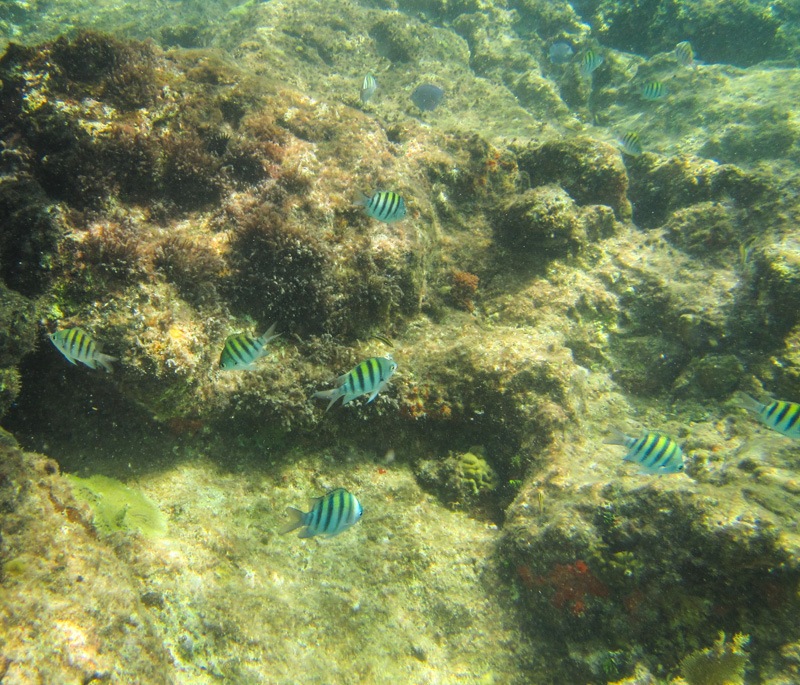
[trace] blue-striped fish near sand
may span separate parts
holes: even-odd
[[[594,71],[602,65],[604,61],[604,57],[591,50],[587,50],[583,55],[580,61],[579,72],[586,77],[591,76]]]
[[[113,372],[112,362],[118,358],[100,352],[99,346],[88,333],[77,327],[56,331],[48,336],[53,344],[71,364],[79,362],[95,370],[99,365],[109,372]]]
[[[694,54],[692,46],[689,41],[681,41],[675,46],[674,53],[676,59],[681,66],[691,67],[695,66]]]
[[[304,512],[293,507],[287,507],[287,513],[291,519],[279,530],[280,534],[285,534],[300,528],[304,528],[297,537],[306,538],[321,535],[332,537],[351,527],[361,518],[363,511],[359,502],[355,496],[343,488],[338,488],[328,493],[322,497],[313,499],[310,511]]]
[[[607,444],[621,445],[628,448],[628,452],[622,460],[633,462],[638,464],[642,472],[652,474],[668,474],[682,471],[684,466],[682,449],[674,440],[662,434],[654,432],[644,432],[641,437],[635,438],[627,435],[618,429],[612,428],[612,435],[603,442]]]
[[[770,428],[788,437],[795,438],[800,438],[800,404],[778,400],[772,401],[765,405],[744,393],[738,393],[734,399],[734,404],[756,414],[759,420]]]
[[[363,104],[367,104],[377,90],[377,82],[375,78],[371,73],[367,73],[363,80],[360,92],[360,99]]]
[[[642,154],[643,150],[638,134],[634,131],[627,131],[619,140],[621,149],[625,153],[632,156],[637,156]]]
[[[361,194],[356,204],[364,207],[367,215],[380,221],[387,223],[395,222],[403,219],[406,215],[406,207],[405,202],[401,196],[392,191],[376,191],[370,196]]]
[[[342,406],[365,393],[370,395],[367,403],[372,402],[378,394],[387,384],[397,367],[391,356],[387,355],[383,357],[372,357],[360,363],[353,369],[347,373],[340,376],[335,380],[335,387],[329,390],[316,392],[312,397],[329,400],[326,412],[339,398],[343,398]]]
[[[273,333],[276,324],[273,324],[261,337],[255,337],[244,334],[234,334],[227,338],[220,356],[219,367],[223,370],[251,370],[255,368],[254,363],[269,352],[265,346],[271,341],[281,335]]]
[[[642,98],[649,101],[653,101],[658,100],[664,97],[668,94],[668,90],[661,81],[654,80],[645,83],[641,86],[640,93]]]

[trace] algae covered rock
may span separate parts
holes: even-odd
[[[617,149],[608,144],[585,137],[578,137],[559,139],[539,144],[533,143],[519,149],[517,153],[519,168],[529,177],[531,186],[556,183],[561,186],[578,205],[605,205],[612,208],[616,217],[622,221],[631,217],[631,206],[627,198],[628,176]]]
[[[561,256],[582,249],[589,241],[610,235],[614,229],[614,217],[610,209],[599,206],[579,207],[561,187],[549,185],[535,188],[514,196],[499,206],[494,219],[495,228],[501,243],[518,254],[549,256]]]
[[[2,678],[15,682],[83,683],[117,678],[125,682],[168,683],[171,658],[140,599],[137,584],[127,563],[118,558],[113,549],[98,537],[67,481],[59,475],[56,463],[38,454],[24,453],[4,439],[0,451],[0,504],[4,513],[0,520],[0,614],[14,617],[12,630],[6,621],[2,630]]]
[[[452,454],[444,460],[424,460],[416,464],[415,471],[417,478],[422,484],[439,493],[442,500],[451,505],[466,507],[477,504],[480,499],[485,499],[499,486],[499,479],[494,469],[487,460],[486,453],[482,447],[472,446],[468,452]]]

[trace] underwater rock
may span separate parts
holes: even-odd
[[[628,200],[628,175],[617,149],[607,144],[585,137],[580,136],[551,141],[540,144],[532,143],[517,150],[519,169],[528,175],[532,187],[555,183],[561,186],[578,205],[606,205],[612,208],[617,219],[624,220],[631,217],[631,206]]]
[[[705,62],[721,62],[742,66],[748,66],[770,58],[777,59],[786,55],[786,46],[776,39],[782,23],[779,16],[761,3],[750,0],[734,0],[730,2],[710,2],[696,3],[686,0],[675,2],[671,0],[648,0],[632,6],[621,5],[612,0],[602,0],[594,4],[586,20],[598,28],[597,38],[603,43],[628,52],[647,54],[672,50],[678,40],[689,40]]]
[[[500,206],[495,214],[494,223],[500,242],[516,253],[537,256],[561,256],[575,252],[584,247],[588,241],[612,235],[615,224],[611,211],[604,212],[598,207],[578,207],[571,197],[560,186],[548,185],[538,187],[512,197]]]
[[[528,629],[564,657],[561,681],[607,683],[601,663],[592,655],[636,643],[642,633],[659,637],[645,650],[646,658],[623,647],[619,663],[642,661],[645,667],[675,669],[684,657],[718,631],[719,612],[724,612],[726,622],[767,641],[758,647],[765,655],[798,637],[795,615],[798,603],[793,590],[800,571],[796,556],[800,539],[785,527],[793,513],[789,507],[765,509],[753,499],[742,499],[739,482],[707,487],[681,474],[669,479],[637,476],[604,483],[590,476],[592,468],[579,473],[578,465],[598,456],[592,447],[589,452],[571,455],[571,474],[555,465],[524,486],[507,512],[503,557],[514,574],[525,606],[537,619]],[[595,577],[594,585],[572,578],[577,572]],[[569,439],[562,448],[574,453],[576,445]],[[777,600],[765,602],[763,592],[773,593]]]
[[[771,183],[768,176],[745,171],[733,165],[721,165],[711,160],[688,156],[666,157],[645,156],[642,162],[631,175],[630,186],[630,199],[634,207],[633,222],[643,228],[650,228],[663,224],[675,210],[706,202],[694,211],[709,214],[715,223],[719,223],[720,209],[714,207],[713,203],[733,201],[734,207],[750,207],[769,193]],[[679,215],[676,222],[686,221]],[[726,214],[731,215],[731,210],[726,210]]]
[[[665,240],[696,258],[722,265],[728,265],[739,256],[737,247],[742,240],[742,231],[738,224],[737,212],[719,202],[708,201],[695,203],[688,207],[675,210],[663,226]]]
[[[0,611],[7,616],[13,612],[15,629],[3,631],[3,678],[16,682],[88,682],[110,678],[112,673],[127,682],[167,683],[171,660],[142,605],[129,566],[117,557],[113,549],[98,539],[81,505],[73,498],[70,486],[58,472],[56,463],[42,455],[25,453],[4,443],[0,448],[0,537],[3,541],[0,550]]]
[[[745,366],[735,355],[725,355],[709,354],[701,358],[692,360],[675,383],[674,391],[679,396],[694,396],[700,398],[725,398],[738,388],[745,376]]]

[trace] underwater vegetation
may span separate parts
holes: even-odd
[[[141,492],[125,485],[119,480],[96,474],[85,479],[68,473],[66,477],[72,485],[76,499],[89,507],[93,515],[92,524],[101,535],[108,535],[118,532],[137,532],[148,538],[163,537],[167,531],[167,519],[154,502]]]
[[[724,633],[720,633],[719,637],[712,647],[697,650],[681,660],[680,671],[684,681],[690,685],[743,685],[745,681],[745,671],[749,663],[747,648],[750,637],[742,634],[735,634],[729,642]]]
[[[130,647],[164,674],[251,683],[268,678],[295,683],[298,652],[310,679],[380,681],[372,646],[404,672],[391,682],[461,678],[484,682],[602,682],[646,671],[660,678],[791,678],[798,635],[797,483],[790,441],[799,393],[800,270],[796,240],[796,68],[755,63],[794,55],[781,14],[754,2],[694,3],[438,2],[400,0],[390,9],[312,0],[304,3],[241,3],[214,32],[176,11],[174,27],[156,32],[165,47],[215,44],[226,49],[169,49],[87,29],[29,46],[10,44],[0,63],[0,207],[6,220],[1,238],[0,412],[32,443],[88,467],[97,459],[64,448],[100,415],[126,438],[151,430],[166,452],[128,468],[149,469],[177,541],[167,555],[136,529],[136,518],[161,531],[157,513],[114,480],[79,485],[96,525],[47,462],[17,455],[2,463],[3,511],[46,511],[35,538],[45,549],[85,551],[86,556],[42,558],[19,533],[22,512],[2,532],[3,595],[24,604],[37,568],[89,606],[106,605],[79,577],[112,547],[127,580],[136,617],[114,622],[137,634]],[[332,541],[309,545],[277,536],[282,506],[344,485],[364,502],[363,523]],[[682,454],[680,473],[642,475],[602,442],[608,426],[637,423],[663,432],[632,448],[631,458]],[[70,365],[46,342],[45,331],[87,330],[118,358],[113,376]],[[44,675],[44,682],[89,682],[113,671],[89,632],[84,651],[66,648],[69,623],[55,648],[83,662],[66,677]],[[752,410],[783,415],[763,425],[727,401],[738,390],[759,398]],[[27,667],[24,634],[0,656],[0,670]],[[410,629],[391,644],[361,639],[386,623]],[[258,336],[273,324],[283,336],[256,365]],[[6,472],[17,462],[33,473],[27,495]],[[745,664],[743,637],[705,647],[720,632],[753,635]],[[218,369],[226,341],[236,348],[237,370]],[[378,361],[390,352],[398,370],[387,387]],[[326,411],[312,396],[335,401],[342,388],[347,405]],[[46,645],[64,616],[39,629]],[[153,422],[136,427],[132,404]],[[339,390],[320,390],[347,369]],[[328,503],[332,522],[351,521]],[[714,60],[754,66],[744,72]],[[278,648],[269,625],[282,626]]]

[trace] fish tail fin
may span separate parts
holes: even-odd
[[[371,198],[360,190],[357,192],[357,196],[354,202],[354,206],[358,206],[365,207],[367,206]]]
[[[281,527],[278,532],[282,535],[288,533],[301,527],[304,525],[304,521],[305,513],[293,507],[287,507],[286,512],[291,519]]]
[[[278,322],[274,322],[264,334],[259,337],[259,342],[261,345],[265,345],[272,340],[283,335],[280,333],[274,334],[274,330]]]
[[[330,400],[328,405],[325,411],[327,412],[339,398],[345,395],[340,387],[337,387],[329,390],[317,392],[311,397],[326,400]]]
[[[764,405],[749,395],[743,392],[737,392],[732,399],[732,405],[755,413],[759,413],[763,409]]]
[[[110,362],[118,361],[118,358],[108,355],[101,353],[97,353],[95,356],[94,361],[101,366],[109,373],[113,373],[113,367]],[[92,367],[96,369],[96,366]]]
[[[609,429],[611,434],[603,440],[603,444],[609,444],[627,446],[627,442],[630,438],[626,434],[617,427],[611,426]]]

